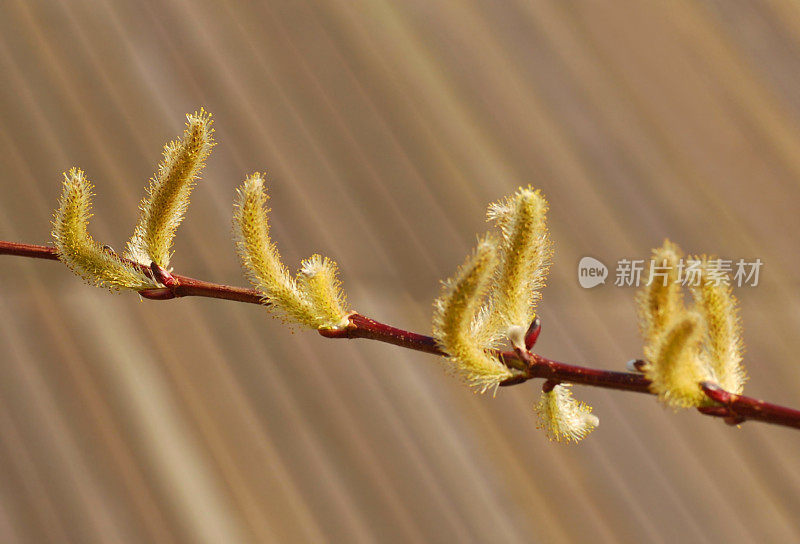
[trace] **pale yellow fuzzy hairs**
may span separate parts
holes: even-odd
[[[147,266],[152,262],[164,268],[168,268],[171,256],[174,237],[177,229],[184,217],[189,204],[191,192],[213,146],[213,121],[211,115],[201,108],[199,112],[187,115],[186,127],[182,139],[169,142],[164,146],[162,162],[159,164],[157,173],[151,178],[147,193],[140,205],[140,214],[131,239],[127,244],[126,257]]]
[[[673,407],[697,407],[708,403],[699,383],[711,380],[727,391],[738,394],[742,392],[746,376],[742,363],[741,328],[737,301],[726,276],[714,267],[720,260],[704,256],[692,258],[699,263],[699,276],[688,285],[693,296],[693,307],[685,308],[681,292],[681,280],[678,276],[681,253],[675,244],[666,240],[661,247],[654,250],[653,259],[656,266],[661,265],[672,268],[666,275],[667,282],[656,280],[643,287],[637,296],[640,327],[643,338],[646,363],[642,369],[651,382],[651,389],[662,401]]]
[[[336,263],[330,259],[315,255],[303,262],[298,277],[293,277],[283,263],[277,247],[270,237],[265,176],[258,172],[247,177],[242,186],[238,189],[234,212],[234,228],[237,250],[248,278],[255,287],[264,294],[264,300],[290,320],[315,329],[341,328],[348,324],[348,315],[346,299],[338,279],[338,269]]]
[[[154,280],[133,265],[120,259],[114,252],[95,241],[87,231],[88,221],[91,216],[91,202],[93,186],[86,177],[83,171],[77,168],[73,168],[64,174],[62,193],[58,207],[54,215],[52,235],[60,259],[75,273],[91,284],[113,290],[126,289],[139,290],[157,286]]]

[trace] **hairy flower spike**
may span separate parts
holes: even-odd
[[[311,305],[330,323],[338,322],[337,326],[345,326],[348,322],[346,309],[347,305],[345,295],[341,288],[341,283],[338,278],[338,268],[336,263],[330,259],[316,254],[301,262],[301,269],[297,278],[298,286],[308,299]]]
[[[485,346],[474,334],[472,324],[475,319],[497,263],[495,244],[493,240],[487,237],[479,242],[474,252],[459,269],[454,277],[444,283],[442,293],[434,303],[433,334],[443,349],[454,363],[457,370],[469,383],[478,387],[482,392],[513,376],[512,372],[500,361],[486,351]]]
[[[504,201],[491,205],[488,211],[488,219],[497,223],[501,231],[502,239],[499,245],[499,264],[495,272],[489,311],[491,317],[486,320],[481,334],[490,343],[494,343],[503,337],[508,337],[516,346],[524,348],[524,335],[535,316],[535,308],[541,297],[540,290],[544,287],[552,253],[552,247],[546,225],[547,202],[541,193],[529,187],[519,189],[517,193]]]
[[[696,313],[684,311],[667,328],[654,352],[655,356],[644,368],[645,376],[651,380],[651,390],[665,403],[675,408],[701,406],[707,401],[700,387],[700,382],[713,379],[705,356],[701,351],[701,345],[703,329],[701,318]]]
[[[599,419],[591,413],[593,408],[583,403],[574,399],[570,388],[572,384],[558,384],[549,391],[543,391],[535,408],[538,416],[538,428],[543,429],[551,441],[570,441],[577,442],[583,439],[599,425]]]
[[[678,247],[666,239],[661,247],[653,250],[652,262],[655,267],[653,272],[658,271],[649,278],[650,283],[643,288],[636,296],[641,331],[645,344],[644,350],[645,358],[654,361],[661,336],[670,322],[683,308],[681,289],[678,276],[681,253]]]
[[[672,407],[699,407],[709,402],[698,384],[702,381],[711,381],[730,393],[741,394],[746,377],[742,362],[741,327],[736,299],[733,295],[727,276],[720,268],[721,260],[704,256],[691,259],[699,262],[699,276],[689,284],[695,304],[691,311],[684,307],[678,278],[681,253],[677,246],[668,241],[653,251],[653,263],[661,274],[639,292],[636,297],[646,361],[642,368],[647,378],[652,381],[651,390]]]
[[[716,383],[730,393],[741,394],[746,380],[746,375],[742,362],[743,344],[741,338],[741,324],[738,311],[737,301],[727,280],[727,276],[717,273],[720,271],[714,265],[715,260],[704,256],[701,260],[699,284],[691,287],[696,307],[703,317],[705,324],[704,346],[708,354],[709,363],[714,374]]]
[[[130,263],[125,262],[93,239],[87,231],[88,220],[91,216],[92,185],[80,169],[72,168],[65,176],[62,193],[54,218],[52,234],[59,257],[71,270],[91,284],[113,290],[124,289],[136,290],[157,287],[156,282]]]
[[[145,265],[154,262],[164,268],[168,268],[175,232],[185,216],[191,192],[198,177],[213,146],[213,121],[210,114],[202,109],[187,116],[186,128],[182,139],[173,141],[165,145],[163,153],[163,160],[159,165],[157,174],[151,179],[147,192],[140,205],[140,215],[132,237],[127,245],[126,257]]]
[[[282,262],[276,246],[270,238],[265,180],[262,174],[254,173],[248,177],[239,189],[234,214],[234,226],[237,249],[249,279],[256,288],[263,292],[265,301],[283,312],[285,316],[292,320],[316,329],[339,328],[347,324],[348,313],[344,308],[345,303],[336,274],[337,268],[333,261],[315,256],[305,261],[298,280],[292,277]]]

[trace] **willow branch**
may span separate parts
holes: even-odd
[[[166,277],[174,279],[177,283],[168,287],[142,290],[138,293],[145,298],[156,300],[165,300],[190,296],[195,296],[230,300],[254,304],[264,304],[262,295],[256,290],[212,283],[182,275],[170,274],[162,270]],[[60,260],[55,247],[0,241],[0,255],[10,255],[49,260]],[[128,262],[140,268],[147,273],[154,273],[151,268],[121,257],[123,261]],[[156,277],[163,284],[163,278]]]
[[[549,385],[565,382],[608,389],[650,394],[650,381],[639,373],[609,371],[562,363],[522,349],[495,353],[505,364],[519,371],[517,376],[503,382],[502,386],[516,385],[532,379],[542,379]],[[723,390],[713,383],[704,382],[701,386],[709,401],[709,406],[697,408],[704,415],[723,418],[727,424],[737,425],[750,420],[800,429],[800,411]],[[140,296],[153,300],[165,300],[192,296],[221,299],[264,305],[263,296],[256,290],[212,283],[182,275],[172,274],[156,266],[150,267],[133,263],[155,277],[163,287],[139,291]],[[341,329],[323,329],[318,332],[326,338],[364,338],[439,356],[446,356],[432,337],[393,327],[354,312],[349,317],[349,325]],[[50,260],[60,260],[54,247],[0,241],[0,254]],[[535,342],[536,330],[530,334]]]

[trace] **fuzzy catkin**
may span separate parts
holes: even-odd
[[[665,240],[662,246],[653,250],[651,263],[656,266],[665,268],[663,276],[656,277],[649,277],[650,283],[637,293],[636,298],[641,334],[645,341],[644,353],[647,360],[653,360],[662,335],[669,324],[682,310],[683,306],[680,283],[678,278],[681,255],[679,248],[669,240]]]
[[[444,283],[441,295],[434,303],[433,334],[454,365],[455,370],[469,382],[483,391],[496,386],[502,381],[513,376],[510,370],[495,357],[486,352],[485,347],[473,333],[472,325],[480,306],[483,297],[489,287],[491,278],[497,263],[495,243],[489,236],[478,242],[477,247],[458,270],[455,276]]]
[[[557,384],[549,391],[543,391],[535,408],[538,418],[538,428],[543,429],[551,441],[579,442],[599,426],[599,419],[592,412],[591,407],[573,398],[571,390],[571,384]]]
[[[146,195],[140,203],[140,214],[131,239],[127,244],[126,257],[134,261],[149,266],[152,261],[165,269],[169,266],[175,234],[186,213],[191,193],[197,179],[213,146],[213,121],[210,114],[203,109],[187,116],[186,128],[181,140],[172,141],[165,145],[162,162],[158,165],[158,171],[151,180]]]
[[[289,320],[315,329],[340,328],[348,324],[348,312],[345,307],[345,298],[338,279],[336,262],[316,255],[305,261],[297,279],[292,276],[282,261],[276,245],[270,237],[265,179],[261,173],[255,173],[247,177],[242,186],[238,189],[234,212],[234,228],[237,250],[248,278],[254,286],[264,294],[264,300]]]
[[[699,284],[691,287],[696,307],[703,317],[704,323],[704,344],[716,383],[729,392],[741,395],[746,379],[746,373],[742,363],[743,344],[741,338],[741,323],[738,310],[738,303],[728,282],[715,274],[713,263],[716,260],[705,256],[701,261]]]
[[[529,187],[519,189],[514,195],[503,201],[491,205],[487,213],[488,220],[495,222],[500,229],[501,237],[498,247],[498,265],[495,270],[488,307],[484,312],[487,318],[477,328],[479,335],[494,346],[502,339],[510,339],[518,344],[523,344],[519,331],[526,331],[533,320],[549,268],[552,248],[546,224],[547,203],[542,193]]]
[[[75,273],[91,284],[113,290],[126,289],[139,290],[158,286],[155,281],[131,264],[120,259],[117,255],[94,240],[88,232],[88,221],[91,216],[91,202],[93,186],[86,177],[83,171],[77,168],[72,168],[66,173],[59,205],[54,216],[52,233],[59,258]]]

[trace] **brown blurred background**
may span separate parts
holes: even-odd
[[[528,182],[546,191],[557,254],[541,311],[545,326],[538,351],[556,359],[618,369],[641,352],[629,287],[579,288],[576,261],[589,254],[613,266],[619,258],[643,258],[667,235],[691,252],[714,252],[730,258],[760,258],[765,263],[758,288],[741,288],[751,395],[800,406],[800,243],[800,7],[790,0],[756,3],[740,1],[358,2],[4,1],[0,7],[0,239],[46,244],[63,170],[79,164],[97,186],[92,232],[119,250],[132,231],[138,201],[167,141],[181,132],[184,114],[203,106],[215,114],[218,142],[177,239],[176,272],[220,282],[245,285],[231,241],[231,207],[235,188],[249,171],[268,170],[276,238],[290,264],[318,250],[339,261],[353,308],[414,331],[429,332],[432,299],[482,231],[485,206]],[[800,542],[800,432],[751,423],[738,430],[690,412],[673,413],[646,396],[575,388],[601,418],[601,427],[580,446],[553,445],[536,429],[532,408],[539,384],[504,389],[494,398],[475,395],[444,373],[436,358],[374,343],[324,340],[311,332],[292,333],[261,308],[199,298],[153,303],[89,288],[57,263],[0,257],[0,542]]]

